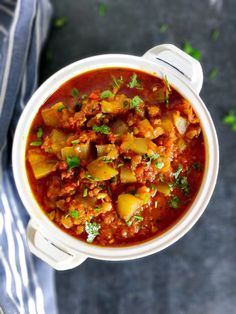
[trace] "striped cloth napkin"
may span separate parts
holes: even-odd
[[[53,269],[31,255],[27,246],[25,234],[26,225],[29,218],[18,196],[13,179],[11,165],[11,145],[15,127],[19,117],[26,103],[36,87],[40,52],[46,37],[52,12],[50,3],[46,0],[0,0],[0,313],[45,314],[57,314]]]

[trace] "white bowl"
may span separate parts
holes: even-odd
[[[28,102],[20,118],[14,137],[12,157],[13,171],[17,189],[26,209],[31,217],[27,230],[27,238],[30,250],[37,256],[56,269],[61,270],[72,268],[78,266],[88,257],[104,260],[123,260],[134,259],[152,254],[164,249],[176,241],[189,231],[203,213],[209,201],[214,189],[218,173],[219,153],[217,135],[210,115],[199,95],[203,79],[202,71],[200,63],[173,45],[161,45],[151,49],[141,57],[128,55],[114,54],[95,56],[78,61],[58,71],[39,87]],[[25,152],[28,133],[32,122],[40,107],[49,96],[68,80],[86,71],[106,67],[118,67],[131,68],[157,74],[161,79],[166,74],[171,85],[191,103],[200,120],[206,147],[206,164],[202,183],[199,191],[193,203],[185,215],[171,228],[161,235],[148,241],[133,246],[116,248],[95,246],[81,241],[60,230],[55,224],[51,222],[43,212],[32,194],[27,177],[25,165]]]

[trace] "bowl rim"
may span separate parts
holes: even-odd
[[[12,157],[13,173],[17,189],[21,199],[28,213],[37,224],[40,231],[53,242],[63,244],[66,248],[70,248],[89,257],[107,260],[121,260],[132,259],[149,255],[159,251],[171,245],[188,232],[201,216],[207,205],[213,192],[217,179],[219,163],[219,151],[217,135],[212,119],[206,107],[198,94],[194,91],[192,87],[179,77],[171,69],[167,68],[161,63],[148,60],[144,57],[140,57],[122,54],[105,54],[86,58],[75,62],[63,68],[51,76],[36,90],[27,103],[16,128],[13,142]],[[194,110],[198,115],[203,132],[206,150],[205,170],[200,189],[195,199],[190,207],[179,221],[162,234],[149,240],[134,245],[122,247],[104,247],[86,243],[66,233],[48,219],[32,194],[29,184],[25,168],[25,147],[28,133],[33,119],[39,108],[48,97],[60,86],[71,78],[88,71],[95,69],[120,67],[143,71],[161,78],[167,75],[169,83],[186,99],[190,102]]]

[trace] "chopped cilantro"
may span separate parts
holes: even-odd
[[[139,221],[141,221],[139,222],[143,221],[144,218],[143,217],[138,215],[134,215],[134,218]]]
[[[39,139],[35,141],[32,141],[32,143],[31,141],[30,146],[36,146],[34,147],[41,146],[42,145],[42,141],[43,140]]]
[[[168,25],[164,23],[160,25],[159,29],[160,33],[165,33],[168,29]]]
[[[173,196],[169,201],[169,206],[172,208],[178,208],[180,204],[180,201],[178,197],[177,196]]]
[[[81,97],[82,100],[84,100],[89,96],[87,94],[83,94]]]
[[[106,90],[104,91],[100,94],[100,98],[103,99],[113,97],[114,95],[110,90]]]
[[[42,138],[43,134],[43,130],[42,127],[38,127],[37,132],[37,137],[38,139]]]
[[[157,162],[156,161],[155,166],[157,169],[162,169],[164,167],[164,163],[162,162]]]
[[[56,19],[53,21],[53,26],[56,28],[61,28],[66,24],[67,20],[67,18],[65,17],[61,17]]]
[[[102,125],[100,126],[95,125],[92,127],[93,128],[91,129],[97,133],[101,133],[106,135],[109,134],[110,130],[110,127],[106,125]]]
[[[150,194],[148,192],[147,194],[146,192],[145,197],[143,201],[144,204],[147,204],[149,202],[150,198]],[[136,196],[139,196],[137,193]]]
[[[192,47],[192,46],[189,42],[185,42],[183,46],[183,50],[188,54],[190,55],[194,58],[198,60],[202,59],[201,58],[201,52],[198,50]]]
[[[131,77],[130,80],[129,84],[128,82],[128,87],[131,88],[138,88],[138,89],[142,88],[141,84],[140,83],[137,79],[137,74],[134,73]]]
[[[217,30],[213,30],[211,34],[211,37],[212,41],[217,41],[218,37],[219,39],[220,32]]]
[[[79,92],[77,88],[73,88],[71,91],[71,96],[73,96],[75,98],[79,96]]]
[[[58,107],[57,111],[60,112],[64,109],[66,108],[64,104],[62,104]]]
[[[130,102],[130,107],[135,109],[136,111],[140,111],[139,106],[142,102],[143,104],[143,100],[138,96],[136,96],[132,98]]]
[[[95,239],[98,234],[99,236],[99,230],[101,227],[100,225],[95,222],[91,223],[92,222],[86,222],[85,225],[85,230],[88,235],[87,238],[87,242],[91,243]]]
[[[80,140],[78,139],[74,140],[72,140],[71,143],[73,146],[79,144],[80,142]]]
[[[78,211],[76,210],[70,210],[68,214],[69,215],[73,218],[76,219],[78,219],[80,215]]]
[[[173,177],[174,175],[175,179],[179,179],[178,178],[180,174],[183,169],[183,166],[180,164],[179,164],[177,170],[173,173]]]
[[[101,208],[102,207],[98,206],[94,208],[94,210],[97,214],[101,209]]]
[[[100,16],[104,17],[106,15],[107,11],[107,6],[104,2],[100,2],[102,3],[99,3],[98,11]]]
[[[232,110],[224,117],[223,122],[223,123],[230,126],[232,130],[232,131],[236,132],[236,115],[235,111]]]
[[[69,171],[73,168],[81,166],[80,165],[80,161],[77,156],[75,156],[69,157],[69,155],[66,159],[66,162],[68,166],[68,171]]]
[[[105,157],[102,159],[104,163],[111,163],[112,161],[112,160],[106,157]]]
[[[180,177],[178,181],[178,185],[185,195],[189,194],[190,190],[190,189],[187,178],[186,176],[182,176],[184,177]]]
[[[85,173],[85,178],[89,179],[90,180],[95,181],[98,179],[88,173]]]
[[[161,156],[157,153],[154,154],[150,156],[146,155],[144,156],[147,161],[146,164],[150,166],[152,161],[157,159]]]
[[[116,79],[117,78],[113,78],[113,87],[115,87],[120,88],[120,87],[123,82],[123,80],[122,75],[121,77]]]
[[[132,221],[130,220],[125,220],[126,225],[129,227],[132,225]]]
[[[214,79],[217,77],[218,73],[218,69],[215,67],[213,67],[210,72],[209,75],[209,79],[213,80]]]
[[[164,100],[167,105],[169,104],[169,97],[171,90],[169,82],[167,77],[165,74],[164,78],[165,88],[166,86],[165,91],[165,95]]]
[[[88,193],[88,188],[84,188],[83,193],[83,197],[87,197]]]
[[[200,169],[200,164],[196,162],[195,161],[192,165],[192,167],[195,171],[196,170]]]

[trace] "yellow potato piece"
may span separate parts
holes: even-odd
[[[123,111],[125,107],[124,106],[124,101],[128,99],[127,98],[126,96],[122,94],[123,95],[116,95],[114,100],[109,101],[107,100],[102,100],[101,103],[102,112],[105,113],[114,113],[112,114],[118,113]]]
[[[124,166],[120,168],[120,177],[121,183],[133,183],[137,181],[135,174],[128,168],[128,167]]]
[[[48,152],[52,153],[56,153],[60,151],[63,146],[64,146],[67,139],[68,135],[56,129],[53,129],[50,134],[46,141],[47,141],[48,145],[46,145],[45,151]]]
[[[115,121],[112,127],[112,129],[113,133],[117,135],[121,135],[125,134],[129,131],[129,127],[128,126],[125,122],[121,120],[116,120],[118,121]]]
[[[147,153],[148,151],[148,145],[150,142],[150,140],[145,138],[139,138],[130,136],[121,144],[121,148],[125,150],[130,150],[138,154],[143,155]]]
[[[130,194],[120,194],[118,198],[117,206],[117,210],[119,217],[125,220],[128,220],[134,215],[138,208],[140,208],[142,205],[142,201],[136,197]]]
[[[115,144],[105,144],[103,145],[96,145],[97,152],[97,156],[99,157],[106,156],[112,159],[116,159],[118,156],[118,151]]]
[[[67,157],[77,156],[80,159],[88,159],[91,153],[91,147],[90,143],[85,143],[87,144],[79,144],[74,147],[71,146],[62,148],[61,151],[62,159],[65,160],[67,159]]]
[[[38,152],[32,150],[28,152],[27,158],[32,168],[33,173],[36,179],[40,179],[46,176],[57,169],[54,168],[57,162],[56,160],[52,160],[48,159],[48,157]]]
[[[61,102],[59,102],[49,108],[43,109],[41,112],[43,120],[46,125],[54,127],[58,125],[61,113],[57,111],[59,110],[58,109],[64,104]]]
[[[171,192],[171,189],[168,184],[164,183],[159,183],[157,186],[157,191],[165,195],[165,196],[169,196]]]
[[[104,162],[103,161],[101,158],[98,158],[90,163],[87,168],[88,168],[89,174],[96,178],[99,181],[108,180],[117,175],[118,173],[118,171],[108,164]]]

